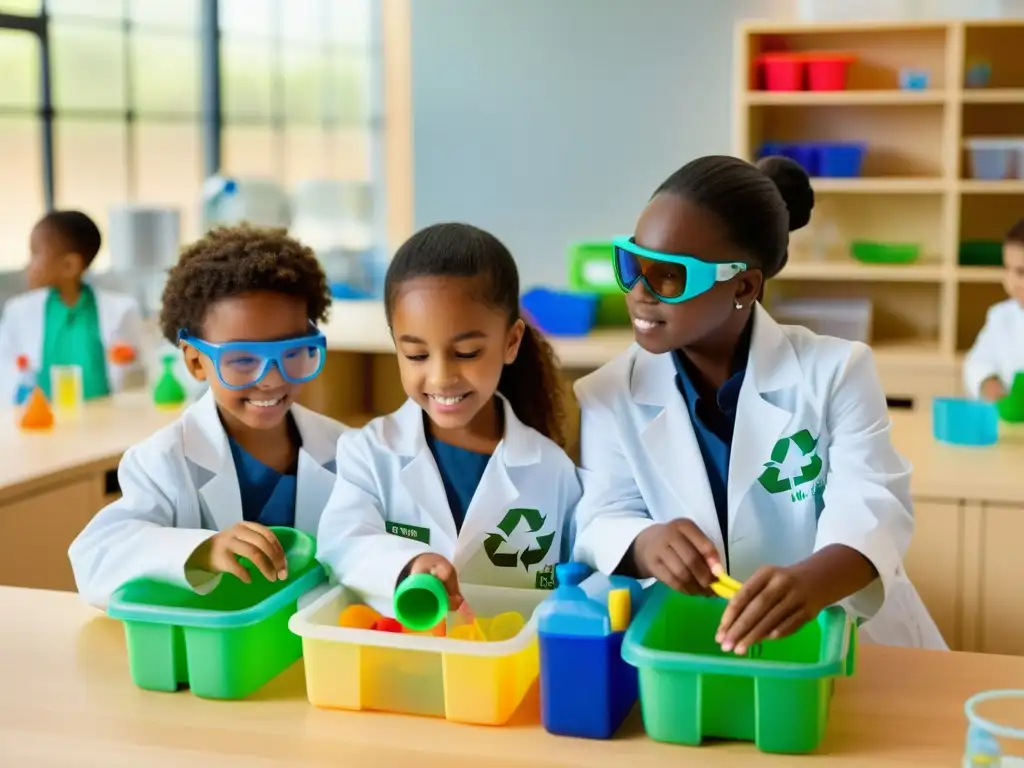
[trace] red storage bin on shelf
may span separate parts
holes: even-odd
[[[855,57],[847,54],[823,54],[807,54],[803,57],[807,65],[807,74],[809,89],[813,91],[841,91],[847,88],[848,71],[851,64],[855,61]]]
[[[801,54],[790,53],[771,53],[761,55],[758,61],[764,73],[764,88],[769,91],[798,91],[804,89],[805,62]]]

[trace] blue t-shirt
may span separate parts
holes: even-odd
[[[273,526],[294,527],[297,478],[295,474],[284,474],[264,464],[250,454],[234,440],[229,438],[229,442],[238,478],[244,521],[255,522],[268,527]]]
[[[490,459],[490,455],[479,453],[443,442],[431,436],[428,431],[427,441],[440,473],[457,532],[460,531],[471,502]]]
[[[677,373],[677,385],[688,409],[698,445],[702,455],[725,546],[728,547],[728,479],[731,448],[740,391],[743,383],[750,344],[752,321],[741,337],[734,359],[731,376],[714,392],[713,397],[701,395],[695,383],[699,378],[699,374],[686,357],[679,351],[672,353]],[[728,560],[728,551],[722,555]]]

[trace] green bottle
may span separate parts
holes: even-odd
[[[177,355],[167,355],[162,358],[163,370],[154,390],[154,401],[157,406],[163,408],[176,408],[185,402],[187,398],[186,390],[174,375],[173,366],[177,359]]]

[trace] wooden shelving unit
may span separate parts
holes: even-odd
[[[1024,180],[980,181],[969,179],[964,138],[1024,134],[1024,20],[810,25],[744,24],[737,30],[734,129],[734,154],[752,161],[765,141],[865,141],[868,145],[862,179],[815,179],[816,207],[811,224],[792,238],[789,263],[770,287],[766,302],[788,297],[868,297],[873,304],[873,344],[881,358],[923,362],[955,361],[972,344],[990,305],[1005,298],[999,268],[959,265],[961,240],[999,240],[1024,211]],[[849,90],[835,92],[771,92],[759,89],[758,56],[765,51],[846,51],[858,57],[850,69]],[[848,254],[852,240],[912,242],[922,245],[921,259],[910,265],[864,265]],[[993,68],[989,88],[965,89],[964,76],[970,63],[986,59]],[[929,90],[900,90],[899,71],[906,66],[929,71]]]

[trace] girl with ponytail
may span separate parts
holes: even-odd
[[[397,411],[338,441],[338,484],[320,523],[319,556],[336,577],[381,611],[389,610],[395,587],[410,574],[432,573],[444,583],[453,609],[462,602],[460,582],[516,587],[553,588],[553,568],[571,549],[571,518],[582,491],[575,466],[564,452],[563,402],[557,364],[550,345],[519,313],[519,273],[510,251],[494,236],[471,225],[448,223],[431,226],[413,235],[395,254],[385,278],[385,313],[396,347],[402,384],[409,400]]]

